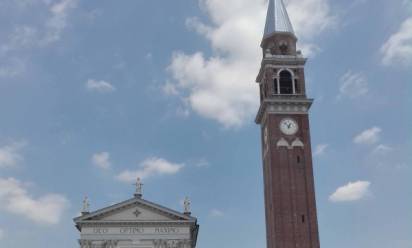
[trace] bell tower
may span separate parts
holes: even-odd
[[[320,248],[319,240],[315,194],[309,122],[308,114],[313,101],[306,96],[304,68],[306,61],[301,52],[297,50],[297,39],[284,4],[282,0],[269,0],[269,6],[264,35],[261,45],[263,53],[263,57],[260,70],[256,80],[260,88],[260,106],[255,122],[261,126],[263,167],[267,238],[267,248]]]

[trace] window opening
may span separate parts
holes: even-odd
[[[279,74],[280,78],[280,94],[293,94],[293,85],[292,76],[290,72],[285,70]]]
[[[280,47],[279,46],[282,55],[287,55],[288,53],[288,45],[286,44],[281,44]]]

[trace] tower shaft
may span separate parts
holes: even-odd
[[[312,157],[309,120],[309,111],[313,100],[307,97],[304,70],[306,60],[296,48],[297,40],[282,0],[270,0],[265,32],[261,46],[263,50],[263,57],[259,74],[256,80],[259,84],[261,105],[256,118],[256,123],[260,124],[262,135],[262,152],[264,181],[267,240],[267,248],[320,248],[319,240]]]

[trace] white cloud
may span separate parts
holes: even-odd
[[[16,142],[18,143],[14,143],[1,147],[0,148],[0,168],[8,168],[16,166],[19,162],[23,160],[23,156],[21,154],[21,149],[27,144],[24,142]]]
[[[146,54],[145,58],[150,61],[151,60],[153,59],[153,54],[149,52],[149,53]]]
[[[355,98],[360,97],[366,95],[369,91],[368,82],[365,76],[361,73],[354,73],[351,71],[349,71],[343,75],[340,79],[340,81],[341,85],[339,90],[340,92],[338,98],[345,96],[352,98]]]
[[[18,22],[12,23],[8,29],[11,30],[9,34],[3,34],[0,38],[0,77],[11,78],[25,74],[28,67],[29,59],[25,59],[20,52],[26,49],[43,48],[60,40],[64,31],[69,25],[68,20],[72,10],[76,8],[78,0],[44,0],[40,1],[36,0],[20,0],[18,1],[9,1],[13,5],[10,9],[11,15],[15,15],[17,19],[26,18],[25,23],[31,23],[22,25]]]
[[[393,167],[398,170],[403,170],[407,169],[412,168],[412,166],[407,165],[409,164],[404,163],[401,163],[397,164]]]
[[[47,44],[60,40],[62,32],[64,31],[68,24],[68,19],[70,11],[76,8],[78,0],[62,0],[58,2],[50,4],[49,9],[51,16],[46,22],[46,34],[43,42]]]
[[[68,24],[69,15],[73,9],[77,7],[78,0],[69,0],[53,1],[46,0],[33,2],[31,4],[41,5],[42,8],[47,8],[46,11],[47,14],[43,14],[43,16],[36,16],[36,20],[40,20],[40,24],[34,25],[15,25],[13,31],[8,37],[8,41],[3,44],[0,48],[0,53],[5,53],[10,51],[34,47],[41,47],[55,42],[60,40],[63,32],[67,28]],[[38,13],[44,13],[43,11]]]
[[[34,27],[26,26],[17,26],[14,30],[9,36],[8,38],[8,42],[2,45],[0,51],[1,53],[5,53],[13,50],[27,48],[33,46],[37,40],[38,31]]]
[[[380,138],[380,134],[382,133],[382,129],[378,127],[373,127],[371,128],[366,130],[361,133],[354,138],[354,143],[359,144],[365,144],[370,145],[374,144],[378,142]]]
[[[393,148],[389,146],[382,144],[378,145],[373,151],[374,154],[385,154],[393,150]]]
[[[240,126],[248,118],[257,111],[258,97],[257,85],[253,84],[253,77],[256,73],[258,68],[255,66],[251,67],[245,63],[236,61],[230,62],[220,58],[215,58],[211,60],[207,61],[201,53],[190,56],[180,53],[176,53],[173,57],[173,61],[169,68],[177,82],[176,89],[189,91],[186,99],[193,110],[204,117],[215,120],[227,127],[232,126]]]
[[[328,144],[321,144],[317,145],[314,152],[314,156],[320,156],[324,155],[329,146]]]
[[[108,82],[101,80],[100,81],[92,79],[89,79],[86,83],[86,88],[87,90],[102,93],[109,93],[114,91],[117,89],[109,82]]]
[[[97,153],[93,155],[91,160],[94,165],[102,169],[109,169],[111,166],[110,158],[110,154],[107,152],[100,152],[102,153]]]
[[[139,169],[134,171],[128,170],[121,172],[117,177],[117,179],[123,182],[134,182],[138,177],[142,179],[157,175],[172,175],[178,173],[184,166],[184,164],[173,163],[161,158],[153,157],[145,160],[141,163]]]
[[[23,74],[26,70],[26,61],[21,59],[13,58],[11,59],[5,60],[1,62],[0,63],[0,78],[12,78],[17,77]]]
[[[175,52],[168,70],[173,78],[174,88],[169,85],[165,88],[175,95],[179,95],[196,113],[206,118],[214,120],[227,127],[239,127],[256,113],[259,99],[258,88],[254,82],[260,65],[261,51],[259,46],[263,33],[263,28],[267,7],[267,1],[263,0],[254,1],[244,0],[201,0],[201,5],[208,15],[212,24],[207,25],[194,18],[188,18],[187,26],[193,29],[210,42],[214,54],[209,57],[200,52],[189,55],[181,52]],[[290,10],[290,14],[300,38],[305,41],[306,46],[315,50],[317,46],[307,43],[306,41],[311,41],[319,34],[331,25],[333,19],[330,15],[328,0],[291,0],[288,5]],[[311,17],[303,21],[301,15]],[[177,90],[180,94],[174,94]]]
[[[299,37],[306,41],[310,41],[323,32],[329,28],[333,27],[336,23],[337,19],[336,17],[331,15],[330,3],[326,0],[289,0],[284,2],[286,2],[288,11],[294,28]]]
[[[408,65],[412,63],[412,16],[402,23],[400,29],[389,38],[381,48],[381,52],[383,55],[382,62],[384,65],[388,65],[399,64]]]
[[[195,163],[195,166],[200,168],[209,167],[210,165],[210,163],[205,159],[201,159]]]
[[[339,188],[329,197],[329,200],[333,202],[347,202],[360,200],[367,196],[370,193],[369,188],[371,184],[370,182],[366,181],[358,181],[356,182],[351,182],[346,185]]]
[[[216,209],[212,209],[209,214],[210,217],[223,217],[225,215],[224,212],[223,212],[220,210]]]
[[[0,209],[29,219],[40,224],[57,224],[60,220],[64,211],[68,206],[68,201],[64,196],[56,194],[47,194],[36,199],[29,195],[24,184],[13,178],[4,179],[0,177]]]
[[[165,93],[163,94],[170,95],[178,95],[179,93],[177,89],[176,90],[176,85],[172,83],[168,82],[163,85],[162,90]]]

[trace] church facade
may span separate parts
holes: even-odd
[[[263,57],[260,70],[256,80],[260,88],[260,106],[255,122],[261,126],[261,132],[265,205],[266,214],[267,248],[320,248],[319,239],[311,147],[309,120],[309,110],[312,104],[313,100],[307,97],[304,72],[306,60],[297,48],[297,39],[284,4],[282,0],[269,0],[269,6],[264,35],[261,45]]]
[[[190,202],[186,199],[184,214],[143,199],[141,193],[136,193],[133,198],[117,204],[92,212],[88,211],[88,203],[85,199],[82,215],[74,220],[76,226],[80,233],[80,237],[79,242],[80,248],[195,248],[196,245],[199,226],[196,218],[191,216],[190,211]]]

